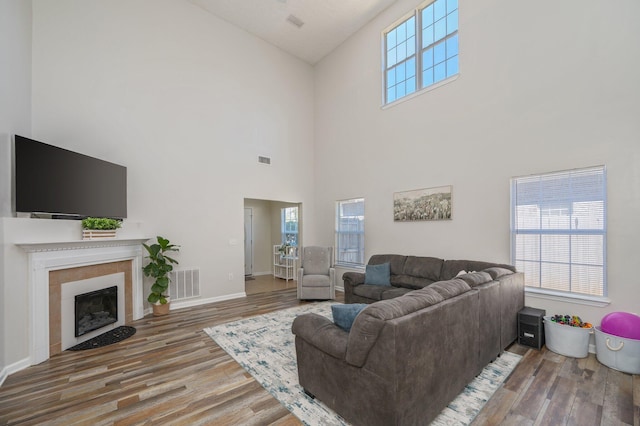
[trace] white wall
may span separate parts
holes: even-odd
[[[0,219],[12,215],[12,135],[17,133],[29,136],[31,131],[31,0],[0,0]],[[15,323],[10,320],[7,314],[7,307],[12,304],[8,288],[9,282],[6,277],[7,264],[5,260],[5,240],[4,229],[0,222],[0,385],[9,369],[8,365],[14,361],[7,353],[11,346],[7,337]]]
[[[600,2],[546,0],[535,4],[504,0],[460,1],[460,78],[441,87],[388,108],[381,109],[381,31],[417,5],[418,0],[400,0],[316,66],[315,164],[317,185],[316,202],[318,233],[327,245],[332,243],[334,200],[363,196],[366,204],[366,257],[382,252],[509,262],[509,179],[516,176],[605,164],[608,172],[608,276],[610,305],[604,309],[527,297],[526,304],[547,309],[548,313],[576,314],[597,324],[608,311],[640,312],[639,282],[630,273],[637,262],[637,242],[640,238],[640,120],[640,79],[640,57],[636,53],[640,44],[640,30],[635,17],[640,16],[640,3],[633,0],[618,1],[615,8]],[[393,192],[453,184],[453,221],[394,223],[392,216]]]
[[[313,206],[313,70],[309,65],[211,15],[195,5],[182,0],[104,0],[88,2],[81,0],[33,1],[32,138],[128,166],[129,223],[141,223],[142,233],[148,236],[163,235],[182,247],[177,257],[181,268],[200,267],[203,299],[211,299],[244,292],[243,208],[245,198],[297,200]],[[26,286],[7,287],[6,299],[16,301],[14,322],[28,322]],[[27,336],[17,338],[7,363],[26,357]],[[6,273],[26,282],[26,271],[8,264]],[[51,231],[44,239],[67,233],[67,225],[60,223],[61,231]],[[258,154],[271,157],[271,167],[257,163]],[[9,245],[27,237],[12,231]],[[22,256],[12,249],[6,259]]]

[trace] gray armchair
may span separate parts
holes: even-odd
[[[297,277],[297,295],[298,299],[335,299],[335,270],[333,267],[333,247],[327,247],[309,246],[302,249],[300,253],[300,266]]]

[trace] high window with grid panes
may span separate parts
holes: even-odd
[[[410,16],[386,30],[383,35],[384,53],[384,103],[388,104],[458,74],[458,0],[435,0],[420,7]]]

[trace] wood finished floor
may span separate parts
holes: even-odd
[[[239,299],[173,311],[166,317],[156,318],[149,316],[132,323],[138,330],[135,336],[117,344],[94,350],[75,352],[66,351],[45,362],[9,376],[0,389],[0,425],[152,425],[163,424],[186,425],[297,425],[302,424],[201,330],[205,327],[299,305],[294,288],[255,294]],[[509,350],[524,355],[523,360],[474,421],[473,425],[640,425],[640,376],[632,376],[603,367],[592,355],[582,360],[566,358],[545,350],[538,351],[515,344]],[[338,300],[342,300],[343,294],[338,292]]]

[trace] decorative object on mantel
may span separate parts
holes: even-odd
[[[394,193],[394,221],[419,221],[450,220],[452,217],[452,185],[440,187],[421,189]]]
[[[144,276],[155,278],[155,282],[152,286],[147,300],[152,304],[154,316],[165,315],[169,313],[170,305],[170,299],[167,293],[170,281],[169,274],[173,269],[172,264],[178,264],[178,261],[166,255],[166,253],[179,251],[179,246],[170,243],[170,241],[160,236],[157,236],[157,242],[151,245],[143,244],[149,255],[145,257],[149,259],[149,263],[143,267]]]
[[[88,217],[82,220],[82,236],[83,240],[95,240],[109,238],[116,238],[116,230],[121,227],[121,221],[119,220],[108,218],[100,218]]]

